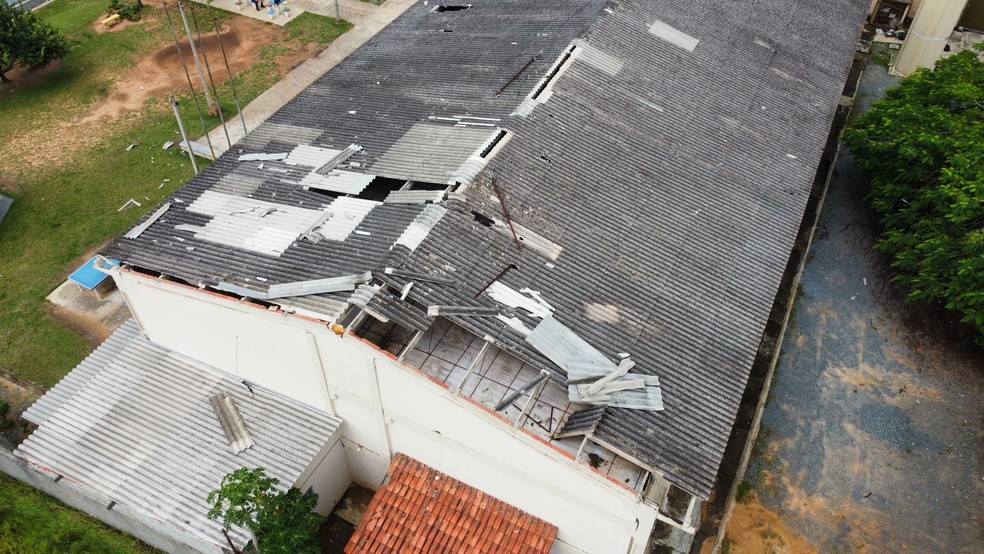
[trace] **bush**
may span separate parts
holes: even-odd
[[[324,523],[324,518],[313,511],[318,501],[318,494],[305,494],[294,488],[278,492],[279,479],[267,477],[263,468],[242,468],[223,476],[220,488],[209,493],[206,500],[211,506],[208,516],[212,519],[221,519],[226,530],[233,525],[245,527],[252,531],[255,549],[267,554],[314,554],[320,551],[317,535],[318,528]]]
[[[131,3],[126,1],[116,0],[111,0],[107,8],[107,12],[110,14],[115,14],[119,15],[120,19],[130,21],[138,21],[140,18],[140,12],[142,8],[142,4],[138,2]]]
[[[29,68],[39,67],[66,56],[68,52],[67,41],[52,26],[39,18],[31,11],[12,6],[5,1],[0,1],[0,82],[9,83],[9,78],[5,75],[17,64]]]
[[[962,320],[979,332],[979,342],[984,342],[984,63],[976,51],[966,51],[937,62],[935,70],[922,69],[904,79],[855,122],[844,137],[859,165],[872,178],[871,205],[881,217],[883,232],[877,248],[893,257],[892,266],[899,271],[894,280],[906,287],[909,301],[938,301],[962,316]]]

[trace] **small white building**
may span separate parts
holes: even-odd
[[[266,467],[268,476],[279,479],[281,488],[294,487],[319,493],[319,510],[327,514],[349,484],[348,467],[337,430],[342,420],[261,386],[245,383],[241,379],[147,340],[131,319],[21,416],[39,427],[14,451],[46,484],[40,485],[46,492],[128,531],[148,543],[169,552],[188,551],[220,552],[228,546],[220,522],[208,519],[207,493],[218,488],[223,476],[242,467]],[[229,538],[241,548],[250,537],[244,529],[232,528]],[[84,502],[100,499],[102,508],[94,510]]]
[[[326,505],[348,479],[376,489],[399,452],[557,527],[555,552],[645,552],[657,523],[692,535],[713,488],[745,386],[801,221],[866,10],[865,0],[755,2],[740,10],[718,3],[663,1],[478,0],[459,10],[418,3],[224,155],[105,252],[124,265],[111,273],[149,343],[227,374],[238,406],[246,388],[273,392],[342,422],[334,432],[348,469],[323,482],[309,466],[328,438],[319,432],[284,480],[326,491]]]

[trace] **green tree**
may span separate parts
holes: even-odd
[[[68,51],[67,42],[54,28],[39,18],[31,11],[12,6],[4,0],[0,2],[0,82],[7,83],[11,82],[5,74],[17,64],[27,67],[35,67],[42,66],[54,60],[64,58]]]
[[[313,511],[319,497],[315,494],[304,494],[294,488],[283,491],[277,489],[280,480],[266,476],[264,468],[241,468],[224,476],[219,489],[212,491],[206,501],[212,506],[208,514],[211,519],[221,519],[226,530],[234,525],[248,528],[252,532],[254,547],[264,554],[291,554],[316,553],[320,551],[317,536],[318,528],[324,523],[324,518]]]
[[[855,122],[844,137],[860,167],[872,178],[871,205],[881,218],[883,233],[877,247],[893,257],[893,265],[898,271],[895,281],[907,287],[909,301],[942,301],[948,309],[961,313],[963,322],[973,326],[984,339],[984,65],[979,54],[983,49],[966,51],[939,61],[934,70],[922,69],[904,79]]]

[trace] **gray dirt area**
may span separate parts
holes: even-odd
[[[816,238],[803,274],[795,311],[785,340],[755,450],[724,545],[731,552],[980,552],[984,537],[981,509],[984,499],[984,354],[954,316],[938,307],[903,303],[904,292],[890,282],[893,272],[887,259],[873,249],[879,233],[877,218],[867,208],[868,185],[846,148],[841,149],[822,211]],[[855,114],[866,109],[896,82],[883,67],[868,63],[855,106]]]

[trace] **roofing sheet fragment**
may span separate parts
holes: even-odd
[[[306,145],[298,145],[285,157],[285,163],[289,165],[295,165],[304,166],[312,168],[319,168],[342,153],[338,150]]]
[[[415,250],[448,211],[442,206],[435,204],[427,204],[420,213],[401,235],[394,244],[394,246],[401,245],[406,247],[411,251]]]
[[[221,427],[229,443],[229,447],[234,454],[238,454],[255,444],[247,430],[245,422],[235,404],[234,398],[225,392],[221,392],[208,398]]]
[[[340,197],[333,200],[327,209],[331,215],[316,231],[325,239],[336,241],[343,241],[355,230],[371,211],[381,204],[380,202],[350,197]]]
[[[541,318],[548,317],[552,315],[554,308],[542,299],[538,293],[527,288],[517,291],[506,285],[500,281],[496,281],[486,289],[486,293],[495,300],[501,304],[514,308],[522,308],[531,315]]]
[[[475,153],[498,133],[498,129],[478,127],[477,128],[418,123],[380,157],[369,169],[370,173],[386,177],[442,184],[452,182],[452,175]]]
[[[207,190],[186,209],[191,212],[213,217],[195,236],[207,241],[275,256],[279,256],[303,233],[322,216],[323,211],[241,197]]]
[[[649,32],[656,36],[689,52],[693,52],[699,42],[697,38],[691,36],[662,21],[657,20],[649,27]]]

